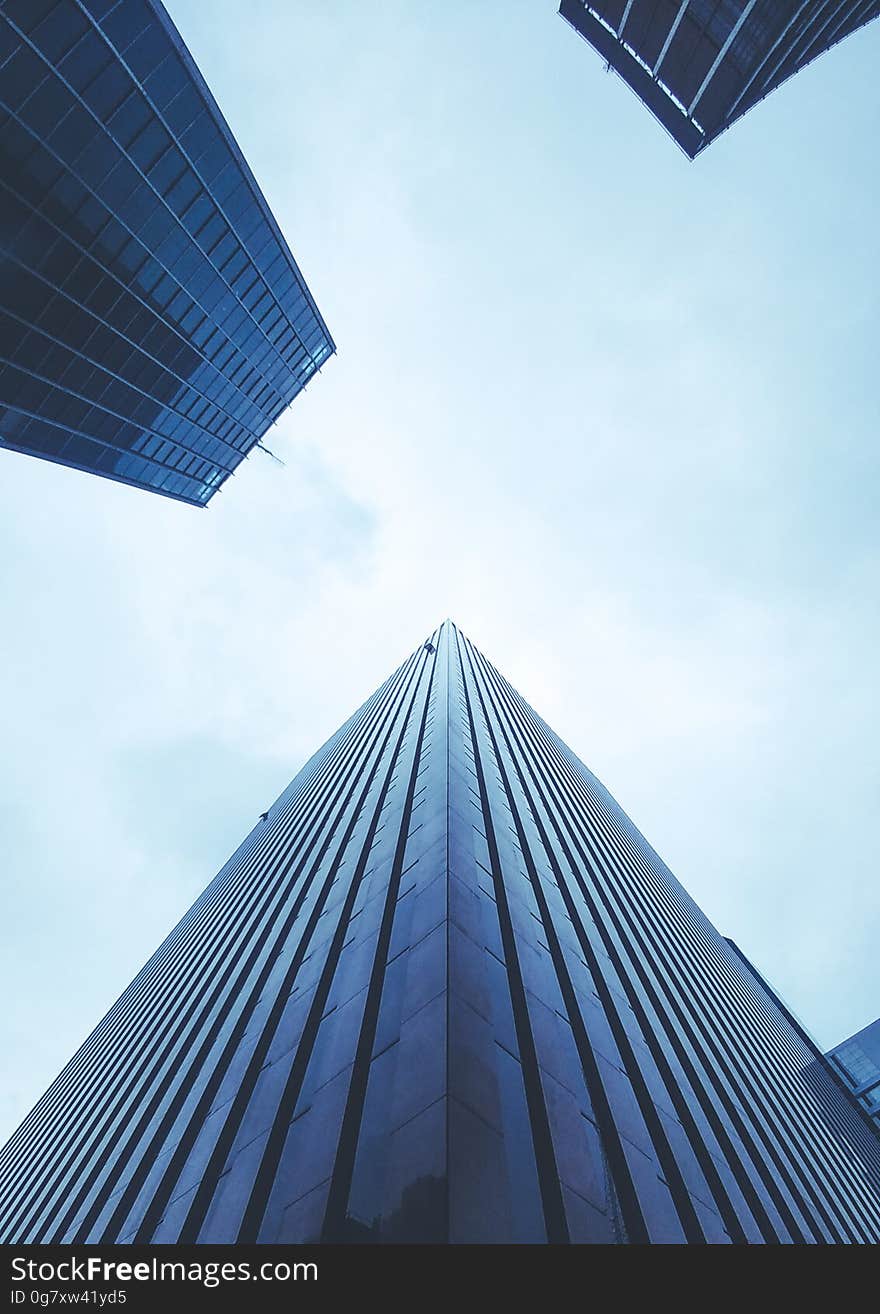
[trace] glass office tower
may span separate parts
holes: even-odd
[[[261,192],[197,68],[159,0],[5,0],[0,7],[0,445],[204,506],[335,349],[327,328]]]
[[[7,1242],[308,1242],[596,1243],[863,1242],[880,1240],[880,1138],[829,1066],[814,1072],[815,1049],[733,947],[721,938],[604,788],[467,639],[449,621],[402,665],[302,769],[84,1044],[0,1155],[0,1240]]]
[[[880,1128],[880,1018],[833,1048],[827,1056],[852,1089],[855,1096]]]
[[[691,159],[750,108],[814,58],[880,14],[880,0],[595,0],[561,0],[559,12],[631,87]]]

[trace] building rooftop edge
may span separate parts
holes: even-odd
[[[145,0],[168,35],[216,121],[224,138],[254,195],[255,200],[279,243],[301,287],[303,294],[308,302],[326,337],[332,354],[336,354],[336,344],[317,305],[306,280],[295,259],[266,198],[210,88],[182,37],[161,0]]]

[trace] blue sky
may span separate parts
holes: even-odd
[[[267,437],[285,468],[256,453],[205,512],[65,469],[5,453],[0,484],[0,573],[7,604],[2,808],[11,900],[0,969],[2,1049],[10,1060],[0,1099],[0,1136],[10,1131],[301,763],[444,616],[451,615],[605,783],[709,915],[766,974],[825,1047],[880,1014],[880,919],[873,833],[879,795],[877,408],[879,25],[865,29],[800,74],[690,164],[635,98],[543,0],[455,0],[447,5],[307,0],[170,0],[169,7],[267,195],[338,345],[338,353]]]

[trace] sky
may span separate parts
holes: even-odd
[[[265,440],[285,466],[257,451],[204,510],[12,453],[0,453],[0,593],[5,601],[0,802],[8,895],[0,948],[1,1140],[11,1131],[303,761],[449,615],[601,779],[723,934],[733,937],[826,1049],[880,1015],[880,912],[874,844],[880,777],[877,343],[880,240],[878,173],[880,24],[864,29],[803,71],[690,163],[623,83],[556,13],[551,0],[452,0],[440,6],[392,0],[165,0],[261,185],[339,348]]]

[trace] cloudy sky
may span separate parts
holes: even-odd
[[[166,0],[252,166],[338,343],[338,352],[267,438],[285,468],[257,452],[205,511],[10,453],[0,454],[0,572],[5,603],[2,814],[10,908],[2,952],[0,1138],[11,1130],[303,760],[449,614],[604,781],[723,933],[735,938],[826,1048],[880,1015],[880,914],[874,841],[878,799],[878,341],[880,24],[864,30],[799,75],[690,165],[631,93],[543,0],[456,0],[433,6],[400,0]]]

